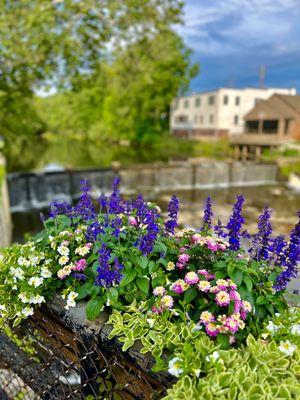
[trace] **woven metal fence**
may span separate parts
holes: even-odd
[[[109,328],[102,323],[86,325],[82,324],[61,312],[60,316],[52,310],[46,309],[36,311],[32,317],[19,327],[12,330],[13,336],[4,331],[0,331],[0,399],[35,399],[51,400],[78,399],[121,399],[136,400],[159,399],[165,394],[166,377],[159,378],[151,373],[151,359],[141,355],[136,348],[123,354],[118,343],[107,339]]]

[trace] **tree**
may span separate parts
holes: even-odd
[[[178,89],[192,74],[189,68],[188,53],[182,41],[172,30],[173,25],[181,22],[183,3],[179,0],[7,0],[0,3],[0,125],[5,121],[4,135],[7,142],[7,154],[16,153],[10,148],[16,146],[16,138],[24,140],[35,138],[44,127],[40,117],[44,114],[46,124],[53,126],[54,118],[48,122],[48,112],[37,115],[34,109],[34,91],[40,87],[55,86],[59,94],[57,98],[49,100],[49,104],[53,106],[53,114],[66,130],[76,130],[84,134],[88,131],[93,135],[102,133],[102,137],[111,137],[112,131],[119,139],[128,135],[135,140],[139,140],[150,132],[150,126],[157,133],[163,131],[166,125],[168,109],[167,105]],[[65,115],[64,119],[57,108],[60,104],[65,105],[62,109]],[[119,118],[127,117],[123,127]],[[130,83],[130,90],[125,90],[127,83]],[[56,123],[55,127],[58,132],[60,126]],[[13,120],[6,115],[14,115]],[[130,107],[130,113],[125,109]],[[150,92],[142,94],[146,90]]]

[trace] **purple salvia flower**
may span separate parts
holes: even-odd
[[[299,260],[300,252],[300,211],[298,214],[298,221],[294,228],[291,232],[290,236],[290,240],[286,249],[284,253],[283,261],[285,269],[277,278],[274,288],[277,290],[284,290],[291,279],[297,277],[297,264]]]
[[[101,194],[98,200],[98,202],[100,206],[100,212],[104,212],[105,211],[107,207],[108,201],[107,197],[103,194]]]
[[[236,251],[240,249],[240,239],[241,235],[240,231],[242,226],[244,222],[244,219],[242,215],[242,208],[244,201],[244,196],[240,195],[236,197],[236,202],[233,207],[233,211],[229,221],[227,225],[229,242],[229,248],[232,250]]]
[[[97,239],[99,234],[103,233],[103,229],[100,224],[98,220],[96,220],[87,226],[86,238],[88,242],[95,242]]]
[[[139,194],[136,199],[133,203],[133,210],[134,208],[136,210],[136,214],[139,219],[140,222],[144,223],[144,221],[146,217],[149,210],[149,208],[145,201],[144,200],[142,195],[140,194]]]
[[[85,281],[87,280],[87,276],[85,274],[81,273],[73,273],[72,276],[77,280],[81,281]]]
[[[205,205],[203,217],[203,225],[202,230],[207,229],[211,229],[212,225],[212,219],[213,215],[212,208],[212,201],[210,196],[208,196],[206,200]]]
[[[89,193],[90,188],[89,188],[87,179],[83,179],[80,183],[82,193],[77,204],[75,205],[74,209],[75,215],[80,216],[82,220],[86,222],[87,221],[92,220],[96,218],[96,213],[95,208],[93,204],[92,199]]]
[[[167,233],[174,235],[174,231],[178,224],[177,219],[178,221],[179,202],[178,198],[174,195],[173,195],[168,205],[168,213],[169,219],[166,221],[165,225],[165,229]]]
[[[269,262],[279,266],[283,264],[284,248],[285,248],[287,244],[284,239],[284,235],[280,235],[270,241],[269,250]]]
[[[258,231],[253,237],[252,242],[252,246],[249,250],[250,255],[253,259],[258,261],[263,260],[267,260],[269,253],[269,247],[270,237],[272,232],[271,219],[271,210],[266,206],[263,211],[263,213],[259,216],[258,225]]]
[[[117,258],[114,259],[113,265],[110,264],[111,250],[107,247],[105,243],[103,243],[98,253],[98,262],[99,264],[97,268],[97,275],[95,281],[96,285],[105,287],[109,287],[116,283],[120,282],[122,278],[121,269],[122,271],[123,267],[119,262]]]
[[[227,236],[226,232],[224,230],[226,227],[222,225],[222,223],[219,219],[217,225],[214,226],[214,231],[216,235],[222,238],[226,238]]]
[[[62,202],[54,201],[50,203],[50,211],[49,216],[52,218],[54,218],[58,216],[59,215],[65,215],[70,216],[72,212],[72,208],[71,205],[64,201]]]
[[[123,212],[123,207],[122,200],[120,195],[119,188],[120,181],[119,177],[115,177],[112,188],[113,190],[108,200],[108,210],[109,214],[118,214]]]
[[[159,227],[156,221],[157,215],[157,213],[155,209],[150,209],[148,206],[148,212],[144,219],[144,221],[147,225],[146,230],[146,234],[140,237],[138,242],[139,244],[139,248],[143,255],[147,255],[151,253],[152,251],[159,232]]]

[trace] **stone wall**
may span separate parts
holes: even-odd
[[[33,208],[47,207],[54,199],[70,201],[78,197],[80,193],[80,179],[87,178],[92,190],[92,194],[96,199],[102,193],[110,192],[113,178],[118,174],[121,180],[120,189],[122,194],[129,195],[139,192],[149,196],[155,195],[155,193],[167,191],[202,189],[213,189],[240,186],[252,186],[277,184],[278,166],[274,164],[259,164],[252,162],[241,162],[198,160],[191,159],[190,161],[138,165],[117,169],[103,169],[34,173],[8,174],[8,183],[10,196],[11,212],[21,211]]]
[[[10,211],[8,191],[5,176],[1,180],[0,176],[0,247],[4,247],[9,245],[11,241],[11,237],[12,229]],[[0,154],[0,170],[5,166],[5,161]]]

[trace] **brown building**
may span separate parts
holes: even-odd
[[[244,118],[245,122],[245,129],[242,135],[232,137],[230,141],[235,149],[235,154],[236,158],[244,158],[259,157],[261,152],[262,148],[267,147],[267,148],[279,146],[289,141],[297,139],[300,140],[300,95],[287,95],[275,94],[267,100],[258,101],[254,108],[246,114]]]

